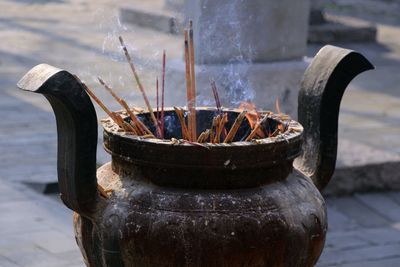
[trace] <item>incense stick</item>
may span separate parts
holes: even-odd
[[[199,138],[198,136],[197,141],[198,143],[202,143],[206,134],[206,131],[208,130],[204,131],[199,135]]]
[[[218,92],[215,81],[212,80],[211,82],[211,86],[213,93],[216,104],[217,109],[218,113],[221,113],[222,111],[219,97]]]
[[[210,136],[209,134],[210,139],[210,143],[214,143],[215,136],[215,132],[214,132],[216,128],[216,117],[214,117],[212,121],[212,125],[210,129]]]
[[[287,126],[282,118],[287,115],[281,114],[279,99],[275,100],[275,107],[281,119],[279,120],[275,130],[272,134],[268,126],[268,114],[261,118],[254,106],[254,112],[257,117],[254,120],[254,113],[244,110],[237,115],[228,133],[225,125],[228,121],[228,113],[223,112],[216,84],[214,80],[210,81],[217,111],[213,115],[212,124],[210,129],[205,129],[197,138],[196,111],[196,87],[195,54],[193,24],[190,20],[189,27],[185,29],[184,34],[185,40],[184,45],[185,51],[185,71],[187,102],[187,113],[183,108],[177,107],[173,107],[176,113],[182,128],[182,139],[178,140],[172,137],[171,142],[192,144],[199,146],[205,146],[201,143],[209,142],[212,143],[229,143],[234,141],[237,134],[245,118],[251,123],[244,136],[240,140],[250,141],[254,138],[264,138],[264,135],[275,136],[287,130]],[[156,117],[135,67],[131,56],[121,36],[120,35],[119,40],[136,82],[138,89],[141,93],[150,115],[151,122],[153,123],[157,133],[156,137],[137,116],[123,99],[117,96],[113,89],[109,86],[98,76],[98,80],[104,87],[126,111],[130,118],[129,122],[125,121],[125,113],[112,112],[105,106],[83,82],[82,83],[86,91],[90,96],[108,115],[119,127],[117,132],[123,132],[127,134],[134,134],[144,138],[164,138],[165,117],[164,110],[165,83],[166,69],[166,51],[163,49],[162,68],[162,73],[161,82],[156,76]]]
[[[190,136],[189,135],[188,129],[187,129],[185,120],[184,115],[184,111],[181,109],[177,107],[174,107],[174,109],[177,115],[181,125],[182,131],[182,138],[185,139],[189,139]]]
[[[122,99],[121,100],[121,104],[125,110],[126,110],[130,117],[132,121],[140,130],[143,134],[153,135],[154,136],[153,134],[143,122],[133,113],[126,102]]]
[[[156,77],[156,111],[157,115],[156,118],[158,122],[159,123],[160,123],[160,119],[159,104],[159,86],[158,77]]]
[[[223,117],[223,122],[222,131],[221,135],[222,133],[222,137],[224,140],[227,134],[227,131],[225,127],[225,125],[228,121],[228,115],[226,112]],[[222,112],[222,109],[221,110]]]
[[[90,90],[86,84],[81,81],[81,83],[85,90],[96,103],[104,110],[109,117],[113,118],[113,115],[111,111],[103,104],[101,100],[97,98],[95,94]]]
[[[133,133],[133,135],[135,135],[139,136],[139,135],[136,128],[131,124],[126,122],[127,121],[125,121],[120,117],[122,121],[123,126],[124,124],[124,129],[128,134]]]
[[[164,49],[163,54],[163,59],[162,76],[162,85],[161,102],[161,133],[163,139],[164,137],[164,105],[165,87],[165,83],[166,65],[166,52]]]
[[[226,123],[228,119],[227,118],[227,113],[226,113],[222,115],[221,113],[220,117],[219,124],[217,129],[215,138],[215,142],[220,143],[221,134],[222,134],[225,124]]]
[[[205,134],[202,141],[205,142],[206,142],[210,135],[210,131],[208,128],[205,132]]]
[[[137,132],[135,128],[130,124],[125,121],[121,116],[121,115],[116,112],[111,112],[113,115],[118,125],[122,125],[120,127],[126,132],[131,132],[135,135],[137,135]]]
[[[184,43],[185,47],[185,73],[186,83],[187,101],[187,105],[189,113],[188,120],[188,130],[190,134],[189,139],[189,140],[193,142],[191,132],[192,134],[192,117],[190,114],[191,110],[192,92],[192,84],[190,71],[190,67],[189,46],[189,42],[188,31],[186,30],[184,31],[185,41]]]
[[[120,115],[116,114],[115,114],[109,110],[97,96],[89,89],[87,85],[83,82],[76,76],[75,77],[80,80],[81,84],[89,95],[105,112],[119,127],[125,129],[124,124],[120,122],[123,119],[118,116]]]
[[[142,94],[144,100],[148,110],[150,114],[151,119],[159,135],[161,135],[161,131],[159,127],[158,123],[151,106],[142,84],[137,73],[131,57],[129,53],[123,40],[122,36],[119,36],[119,40],[123,49],[125,55],[129,64],[139,89]]]
[[[234,138],[237,132],[245,117],[246,113],[246,111],[242,111],[237,117],[234,122],[234,123],[231,128],[229,132],[224,141],[224,143],[226,143],[231,142]]]
[[[240,140],[241,141],[245,141],[249,134],[251,133],[252,129],[249,127],[243,136]]]
[[[259,121],[249,135],[245,140],[246,141],[250,141],[256,134],[261,125],[266,121],[267,121],[268,117],[266,114],[263,119]]]
[[[153,133],[138,119],[136,115],[132,112],[127,104],[122,98],[118,97],[111,87],[104,82],[99,76],[98,79],[100,83],[114,98],[127,112],[133,122],[137,128],[137,132],[141,135],[146,133],[151,134]]]
[[[191,136],[193,142],[194,140],[195,142],[197,133],[196,126],[196,95],[195,64],[195,59],[194,44],[193,29],[193,25],[192,20],[190,20],[189,25],[189,33],[190,61],[191,83],[191,99],[189,107],[188,105],[189,111],[190,111],[189,116],[191,116]]]
[[[221,129],[220,126],[222,119],[221,115],[218,115],[216,118],[215,125],[216,123],[215,127],[216,131],[215,129],[215,134],[213,143],[220,143],[220,138],[219,138],[221,133]]]
[[[103,87],[108,91],[119,104],[121,104],[121,101],[122,99],[118,97],[114,91],[113,91],[111,87],[106,84],[99,76],[98,79],[98,80]],[[119,124],[121,124],[127,127],[124,122],[124,121],[118,118]],[[135,131],[133,131],[137,134],[141,132],[140,131],[139,129],[135,129]],[[114,112],[111,113],[115,114]]]

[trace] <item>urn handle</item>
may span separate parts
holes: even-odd
[[[100,198],[97,190],[96,167],[97,131],[97,119],[95,110],[89,97],[82,86],[81,82],[68,72],[51,66],[46,64],[40,64],[31,69],[17,84],[18,88],[27,91],[43,94],[50,103],[55,114],[57,124],[58,146],[58,161],[57,165],[58,175],[58,180],[61,197],[66,206],[82,215],[90,216],[95,210]]]
[[[374,68],[372,64],[362,55],[354,51],[328,45],[322,48],[317,54],[305,72],[301,85],[298,100],[298,119],[304,128],[304,139],[302,147],[302,154],[295,160],[294,165],[297,169],[312,179],[318,189],[321,190],[328,184],[334,172],[336,162],[337,150],[337,142],[338,122],[340,103],[345,90],[348,85],[354,77],[363,72]]]

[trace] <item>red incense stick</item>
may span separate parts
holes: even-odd
[[[159,86],[158,77],[156,77],[156,110],[157,114],[156,116],[158,123],[160,119],[159,110]]]
[[[215,100],[217,109],[218,111],[218,113],[221,113],[222,112],[221,105],[219,97],[218,92],[215,81],[211,81],[211,86]]]

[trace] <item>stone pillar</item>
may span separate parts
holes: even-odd
[[[309,0],[250,0],[185,0],[185,12],[186,24],[189,19],[193,19],[196,55],[197,73],[196,72],[199,105],[214,105],[210,85],[210,79],[215,79],[224,106],[236,107],[243,101],[253,101],[259,108],[274,109],[274,101],[279,97],[283,111],[293,116],[297,114],[297,94],[301,78],[307,65],[303,58],[306,52],[308,25],[310,6]],[[173,86],[184,87],[184,75],[175,75],[177,79]],[[173,68],[183,72],[185,64],[181,61],[173,64]],[[176,90],[182,91],[182,95],[173,99],[178,103],[185,99],[184,90]]]
[[[232,0],[228,1],[222,0],[186,0],[186,17],[191,18],[196,26],[194,32],[196,43],[196,58],[198,64],[223,64],[234,61],[240,62],[244,60],[255,63],[299,59],[303,57],[306,50],[308,26],[309,0],[250,0]]]

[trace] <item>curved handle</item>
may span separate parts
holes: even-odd
[[[340,103],[345,90],[352,79],[362,72],[374,68],[372,64],[362,55],[354,51],[328,45],[322,48],[317,54],[305,72],[301,85],[298,101],[298,119],[304,128],[304,139],[302,149],[302,154],[295,160],[294,164],[295,168],[311,178],[319,190],[322,190],[329,182],[334,172],[336,162],[337,150],[337,140],[338,122]]]
[[[61,198],[67,207],[83,215],[88,215],[92,213],[96,207],[99,197],[97,190],[96,167],[97,131],[97,119],[95,110],[89,97],[78,80],[70,73],[45,64],[40,64],[31,69],[17,84],[20,89],[37,93],[43,94],[50,103],[56,116],[58,139],[58,179]]]

